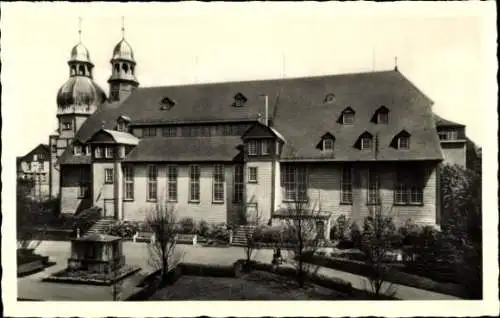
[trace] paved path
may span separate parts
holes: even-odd
[[[70,242],[45,241],[39,247],[36,252],[42,255],[49,256],[51,260],[58,263],[39,273],[18,279],[18,298],[49,300],[111,300],[112,294],[110,286],[97,286],[42,282],[41,280],[54,272],[66,268],[67,259],[70,255]],[[179,252],[184,262],[226,265],[232,265],[236,260],[246,258],[242,247],[207,247],[184,245],[179,245]],[[127,264],[141,266],[141,272],[125,282],[123,289],[127,291],[127,295],[135,291],[135,286],[142,277],[154,271],[148,262],[148,249],[146,243],[139,243],[125,242],[123,249]],[[460,298],[402,285],[393,284],[396,291],[395,297],[407,300],[451,300]],[[311,265],[316,272],[324,276],[340,278],[350,282],[355,289],[370,290],[368,279],[362,276],[315,265]],[[255,250],[254,259],[263,262],[271,262],[273,251],[269,249]]]

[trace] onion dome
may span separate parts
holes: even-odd
[[[69,62],[81,62],[88,63],[92,64],[90,57],[90,55],[88,49],[81,43],[79,43],[73,47],[71,51],[71,56]]]
[[[104,92],[90,77],[80,76],[69,77],[66,83],[62,85],[57,94],[57,103],[58,107],[63,108],[73,105],[99,106],[106,101],[106,96]]]
[[[115,47],[113,51],[112,61],[113,60],[123,60],[135,62],[134,56],[132,48],[128,42],[124,39],[122,39]]]

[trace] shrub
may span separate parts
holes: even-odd
[[[209,225],[206,221],[202,220],[201,220],[198,225],[197,232],[200,236],[206,237],[208,234],[210,230],[210,226]]]
[[[196,225],[194,220],[192,219],[194,218],[186,217],[184,218],[182,218],[179,222],[179,230],[180,234],[194,234],[196,231]]]
[[[421,227],[415,223],[411,219],[407,219],[403,225],[398,230],[398,232],[402,238],[402,245],[411,246],[415,246],[417,243],[420,235],[422,231],[422,227]]]
[[[351,220],[344,215],[340,215],[336,220],[334,225],[333,228],[334,228],[333,233],[333,239],[336,240],[340,241],[344,241],[348,240],[351,223]]]
[[[351,226],[350,227],[350,239],[352,243],[354,248],[359,248],[361,247],[362,237],[362,233],[360,228],[356,222],[352,222]]]
[[[229,231],[225,223],[218,223],[220,224],[215,224],[211,225],[209,230],[207,233],[207,238],[213,240],[222,241],[226,243],[229,242]]]
[[[76,228],[80,229],[80,233],[84,233],[88,231],[92,225],[96,223],[101,217],[101,213],[102,209],[96,206],[86,209],[75,215],[73,219],[73,228],[76,229]]]
[[[125,239],[132,239],[132,238],[135,234],[135,233],[139,231],[140,227],[138,222],[130,221],[116,221],[115,223],[109,226],[106,232],[107,234],[111,235],[118,236]]]
[[[281,242],[286,242],[288,243],[294,241],[294,236],[292,230],[283,226],[261,226],[256,229],[253,237],[255,242],[271,244],[277,244]]]

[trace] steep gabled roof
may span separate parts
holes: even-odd
[[[435,123],[436,127],[465,127],[465,125],[454,122],[450,120],[444,118],[436,114],[433,114],[435,119]]]
[[[290,88],[291,94],[283,94],[274,119],[274,127],[284,135],[287,141],[283,148],[282,157],[284,161],[311,161],[323,159],[320,150],[316,148],[317,142],[326,131],[336,136],[335,149],[335,161],[404,160],[443,160],[436,129],[434,125],[431,108],[432,102],[397,71],[376,72],[304,79],[301,84]],[[374,151],[361,151],[353,146],[361,134],[366,131],[378,136],[379,146],[377,159]],[[404,128],[412,135],[412,148],[403,152],[390,147],[391,141]],[[371,118],[380,105],[385,105],[391,112],[391,119],[387,125],[380,125],[370,122]],[[353,125],[343,125],[337,121],[341,114],[349,105],[355,112],[355,119]],[[325,104],[318,101],[314,96],[323,96],[327,88],[335,93],[336,99],[333,104]]]
[[[242,136],[241,138],[244,140],[250,138],[262,138],[275,137],[279,139],[283,142],[285,142],[286,141],[284,137],[275,129],[273,127],[267,126],[259,122],[257,122],[246,130]]]
[[[132,150],[125,160],[127,162],[186,162],[231,161],[238,160],[241,154],[242,147],[240,138],[235,136],[218,136],[216,137],[208,137],[198,138],[194,137],[184,138],[159,137],[145,138],[141,139],[137,147]]]
[[[43,155],[45,159],[43,160],[49,160],[50,156],[50,149],[49,145],[43,144],[39,144],[24,156],[16,157],[21,161],[33,161],[33,156],[36,155],[39,157],[41,156],[39,155]]]
[[[269,113],[273,128],[288,141],[283,148],[282,157],[283,161],[325,160],[325,156],[315,146],[326,130],[336,137],[334,156],[329,156],[327,160],[350,161],[389,160],[442,160],[442,154],[431,108],[432,102],[398,71],[382,71],[378,72],[295,78],[161,87],[138,88],[123,103],[105,105],[85,122],[77,134],[78,140],[87,141],[99,128],[113,129],[120,114],[127,114],[131,119],[131,125],[148,124],[255,121],[265,110],[261,95],[269,95]],[[379,137],[378,158],[371,151],[360,151],[353,146],[358,138],[365,130]],[[391,139],[404,128],[412,135],[411,148],[403,152],[390,147]],[[384,105],[391,111],[391,119],[387,125],[378,125],[369,121],[380,105]],[[342,111],[350,106],[355,112],[355,122],[351,125],[343,125],[337,122]],[[139,160],[141,149],[155,147],[155,137],[142,139],[132,158]],[[164,142],[175,148],[191,145],[195,142],[187,138],[174,138]],[[242,108],[232,106],[236,93],[243,93],[248,100]],[[177,102],[170,110],[161,110],[161,100],[167,97]],[[167,149],[159,150],[150,150],[156,160],[161,156],[168,156]],[[325,94],[335,94],[335,99],[330,103],[324,103]],[[228,158],[226,150],[221,150],[224,158]],[[238,137],[232,147],[238,145],[240,141]],[[186,151],[182,156],[190,157]]]
[[[118,144],[137,145],[139,141],[139,139],[130,133],[113,130],[101,129],[92,136],[88,141],[88,142],[93,143],[100,143],[101,141],[102,140],[98,140],[99,135],[103,134],[108,136],[113,142]]]

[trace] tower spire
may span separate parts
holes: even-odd
[[[82,18],[80,17],[77,19],[79,20],[78,27],[79,39],[79,43],[83,42],[82,41]]]
[[[398,58],[396,55],[394,59],[395,59],[395,65],[394,70],[397,71],[398,71],[398,63],[397,65]]]
[[[122,35],[122,39],[126,38],[125,37],[125,27],[124,16],[122,16],[121,19],[122,25],[121,29]]]

